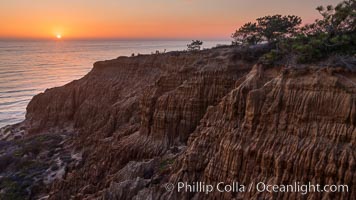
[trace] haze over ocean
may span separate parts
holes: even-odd
[[[184,50],[190,41],[163,41],[159,40],[155,41],[141,40],[137,41],[107,40],[88,40],[84,41],[64,40],[59,41],[43,40],[34,41],[14,40],[0,41],[0,127],[20,122],[25,119],[26,107],[33,96],[49,88],[61,86],[73,80],[80,78],[90,71],[95,61],[113,59],[119,56],[129,56],[133,53],[149,54],[157,50],[164,51]],[[231,41],[204,41],[203,48],[209,48],[221,44],[229,44]]]

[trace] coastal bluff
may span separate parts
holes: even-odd
[[[334,199],[355,200],[356,193],[356,74],[345,68],[333,68],[310,65],[298,67],[284,66],[264,66],[235,47],[220,47],[207,50],[121,57],[112,60],[96,62],[92,70],[84,77],[60,87],[48,89],[43,93],[36,95],[28,105],[25,121],[17,125],[5,127],[0,133],[1,144],[4,148],[0,151],[0,184],[4,193],[12,191],[14,184],[28,183],[21,194],[32,199],[166,199],[203,199]],[[166,187],[168,183],[176,186],[178,182],[231,183],[236,181],[243,184],[263,182],[271,184],[291,184],[295,182],[319,184],[343,184],[349,187],[348,192],[313,192],[306,194],[295,192],[276,193],[252,191],[240,192],[213,192],[209,194],[172,190]],[[32,161],[30,168],[17,163]],[[41,173],[34,175],[29,168]]]

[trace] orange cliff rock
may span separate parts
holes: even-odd
[[[83,78],[72,82],[62,87],[50,89],[34,97],[28,106],[25,124],[29,135],[57,132],[64,129],[75,132],[69,140],[72,150],[83,155],[80,165],[67,167],[63,177],[50,183],[47,190],[50,199],[61,199],[65,198],[88,199],[98,198],[111,199],[327,199],[356,199],[356,160],[356,75],[343,69],[323,69],[310,66],[300,69],[278,67],[270,68],[257,65],[253,62],[243,61],[235,48],[219,48],[191,53],[169,53],[160,55],[125,57],[95,63],[93,70]],[[323,184],[348,184],[350,192],[340,193],[311,193],[304,195],[297,193],[273,193],[252,191],[241,193],[227,193],[213,192],[209,194],[171,191],[167,192],[162,185],[169,182],[175,184],[180,181],[213,183],[238,181],[244,184],[263,182],[273,184],[291,184],[296,181]]]

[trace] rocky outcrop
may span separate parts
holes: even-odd
[[[97,62],[91,72],[81,79],[68,84],[62,87],[50,89],[34,97],[28,106],[25,124],[25,131],[27,135],[55,134],[61,131],[72,132],[68,145],[75,156],[80,154],[80,164],[68,165],[63,176],[48,183],[48,199],[92,199],[96,198],[111,199],[292,199],[354,199],[355,193],[356,75],[343,69],[318,68],[311,66],[302,68],[264,67],[252,62],[242,60],[237,49],[228,47],[196,52],[169,53],[160,55],[123,57],[114,60]],[[253,190],[246,192],[214,192],[210,194],[172,191],[168,192],[164,186],[168,183],[176,184],[183,181],[191,183],[199,181],[212,184],[222,181],[226,183],[237,181],[243,184],[262,182],[273,184],[290,184],[294,182],[322,184],[347,184],[350,192],[326,193],[270,193]]]

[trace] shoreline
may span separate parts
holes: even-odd
[[[114,59],[121,55],[129,56],[133,53],[141,52],[144,54],[151,54],[158,50],[162,52],[166,49],[169,51],[181,50],[186,49],[186,42],[182,41],[128,41],[123,44],[119,41],[108,43],[104,41],[83,41],[73,42],[64,40],[58,43],[57,41],[41,42],[21,44],[21,41],[15,42],[9,42],[1,47],[4,51],[3,67],[0,71],[0,79],[2,80],[0,84],[0,93],[3,103],[0,103],[0,119],[2,119],[0,123],[1,127],[11,124],[20,122],[25,119],[25,113],[27,105],[33,96],[49,88],[61,86],[77,79],[81,78],[91,70],[94,62],[102,60]],[[206,47],[214,46],[221,42],[217,41],[206,41]]]

